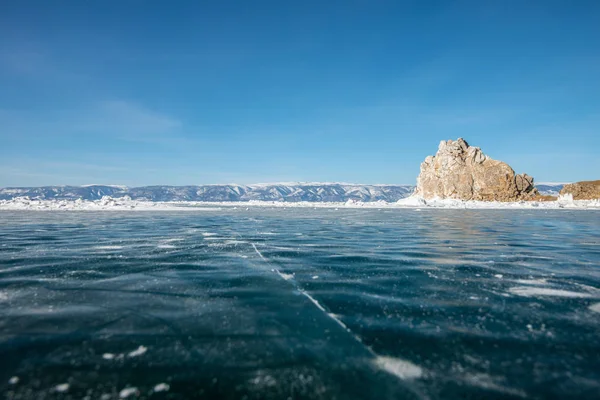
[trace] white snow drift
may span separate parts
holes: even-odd
[[[106,196],[99,200],[47,200],[31,199],[27,197],[19,197],[9,200],[0,200],[0,210],[76,210],[85,211],[108,210],[120,211],[131,210],[147,211],[156,210],[214,211],[227,207],[247,208],[251,207],[304,208],[362,208],[389,209],[402,208],[425,209],[433,208],[454,209],[593,209],[600,210],[600,200],[573,200],[571,196],[564,196],[553,202],[522,201],[516,202],[498,202],[468,201],[449,199],[438,199],[426,200],[420,197],[413,196],[394,202],[377,201],[373,202],[363,202],[352,200],[345,202],[291,202],[269,201],[225,202],[194,202],[190,201],[168,202],[157,202],[134,200],[128,197],[113,198]]]

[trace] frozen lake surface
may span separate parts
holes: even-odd
[[[320,209],[238,208],[223,207],[193,211],[120,212],[66,212],[0,211],[0,390],[10,399],[222,398],[227,399],[534,399],[600,399],[600,212],[569,210]]]

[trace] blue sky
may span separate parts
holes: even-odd
[[[0,186],[14,186],[99,183],[132,185],[278,182],[283,181],[338,181],[364,183],[414,183],[422,160],[435,152],[440,140],[463,137],[494,158],[508,162],[518,172],[527,172],[539,181],[570,181],[600,178],[600,1],[245,1],[144,1],[140,0],[56,1],[3,0],[0,4]]]

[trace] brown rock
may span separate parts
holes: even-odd
[[[441,142],[436,156],[428,156],[421,165],[421,171],[417,181],[417,187],[415,194],[419,195],[426,199],[437,197],[467,200],[500,201],[515,201],[528,199],[538,194],[533,184],[533,178],[526,174],[516,175],[512,168],[506,163],[489,158],[477,147],[471,147],[464,139],[460,138],[455,141],[450,140]]]
[[[572,194],[574,200],[585,200],[600,199],[600,179],[595,181],[583,181],[565,185],[561,191],[560,190],[560,195]]]

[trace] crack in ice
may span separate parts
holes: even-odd
[[[425,374],[423,369],[409,361],[398,358],[378,355],[372,348],[364,343],[360,337],[356,334],[339,318],[334,314],[329,312],[311,295],[299,286],[296,282],[291,280],[294,274],[288,274],[282,273],[277,267],[270,270],[275,272],[284,280],[288,282],[301,294],[308,299],[311,303],[328,317],[341,327],[356,341],[362,345],[363,347],[373,358],[371,362],[373,366],[390,374],[403,381],[409,381],[420,378]],[[266,263],[272,263],[258,249],[254,243],[249,242],[258,256]],[[409,388],[420,398],[427,399],[428,397],[417,388],[410,385]]]

